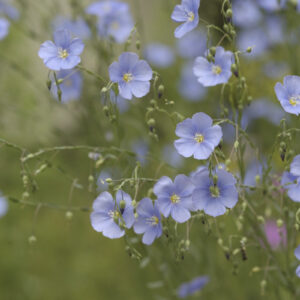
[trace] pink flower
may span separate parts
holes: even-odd
[[[284,224],[282,227],[278,228],[276,223],[274,220],[270,220],[265,223],[264,228],[267,240],[272,249],[275,250],[281,247],[286,247],[287,241],[287,236],[286,227]]]

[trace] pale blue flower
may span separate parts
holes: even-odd
[[[179,154],[185,157],[190,157],[192,156],[196,159],[207,159],[211,154],[216,146],[220,143],[222,136],[222,128],[218,125],[212,125],[212,120],[209,116],[204,113],[195,113],[192,118],[188,118],[183,121],[177,125],[176,130],[176,135],[181,138],[174,142],[174,145]]]
[[[196,77],[193,72],[193,63],[191,62],[184,65],[181,72],[181,76],[179,84],[179,91],[180,93],[186,100],[195,102],[203,100],[205,96],[207,93],[207,88],[206,88],[200,83],[198,81]]]
[[[65,103],[70,101],[71,100],[77,100],[80,98],[82,89],[82,77],[79,71],[75,70],[61,70],[56,74],[58,80],[63,80],[61,84],[59,86],[62,93],[61,98],[62,103]],[[53,78],[52,82],[51,91],[53,95],[56,99],[58,99],[57,92],[57,86],[55,81]]]
[[[206,34],[204,31],[200,30],[193,30],[185,35],[180,39],[178,39],[177,44],[177,50],[180,56],[184,58],[189,58],[193,59],[197,57],[197,56],[201,56],[204,55],[207,48],[207,39]]]
[[[0,40],[4,39],[8,34],[10,25],[10,22],[4,18],[0,18]]]
[[[0,14],[2,13],[8,17],[9,18],[13,20],[15,20],[19,19],[20,14],[18,10],[13,6],[9,4],[9,2],[5,0],[1,0],[0,3]]]
[[[198,10],[200,5],[200,0],[182,0],[181,5],[176,5],[173,12],[171,17],[173,21],[184,24],[182,24],[176,28],[174,34],[176,38],[180,38],[197,27],[199,20]]]
[[[260,22],[262,18],[262,14],[259,8],[255,2],[254,0],[234,0],[233,3],[232,7],[233,13],[233,23],[238,26],[243,27],[251,27],[255,26]]]
[[[134,24],[129,8],[129,5],[126,3],[118,1],[102,1],[93,3],[87,7],[86,11],[87,13],[97,15],[99,18],[97,26],[98,28],[99,35],[104,38],[112,37],[117,43],[121,43],[125,42],[128,38],[133,28]]]
[[[209,281],[209,277],[207,276],[201,276],[193,279],[192,281],[184,283],[180,285],[177,291],[177,294],[179,298],[185,298],[189,296],[194,294],[202,289]]]
[[[5,216],[8,210],[8,203],[5,197],[0,193],[0,218],[4,216],[4,214]]]
[[[213,175],[209,173],[211,172],[207,169],[197,173],[194,177],[193,181],[195,185],[195,189],[192,196],[193,203],[198,210],[204,210],[205,213],[211,216],[216,217],[225,214],[227,208],[233,208],[236,204],[238,200],[238,193],[236,187],[236,180],[232,174],[222,169],[217,168]]]
[[[131,197],[126,193],[121,190],[119,190],[116,195],[116,199],[114,200],[111,194],[107,192],[101,193],[95,200],[93,204],[93,211],[90,216],[92,226],[96,232],[101,232],[106,237],[113,239],[122,237],[125,233],[124,227],[128,228],[128,229],[132,227],[135,220],[134,215],[134,211],[132,205],[131,206],[132,201]],[[119,226],[122,225],[122,228]]]
[[[129,108],[128,100],[123,98],[120,94],[116,95],[114,91],[112,90],[110,90],[110,101],[115,105],[116,105],[120,113],[125,113]]]
[[[78,38],[72,38],[71,33],[67,30],[59,30],[54,33],[54,43],[48,40],[41,45],[39,52],[39,57],[43,59],[44,63],[49,69],[53,70],[58,71],[66,69],[72,69],[81,62],[80,54],[83,52],[84,46],[83,42]]]
[[[143,198],[138,204],[137,208],[137,212],[138,216],[133,226],[134,230],[137,234],[143,234],[142,242],[147,245],[152,244],[156,238],[159,238],[162,234],[162,228],[160,212],[159,211],[157,201],[155,201],[153,206],[152,200],[148,198]]]
[[[163,149],[163,154],[162,152],[163,159],[164,161],[175,168],[177,168],[181,166],[183,162],[183,160],[182,156],[180,156],[176,150],[173,145],[166,145]]]
[[[170,214],[174,220],[179,223],[185,222],[191,217],[190,210],[194,210],[194,208],[191,196],[194,189],[194,186],[191,181],[187,176],[183,175],[177,175],[174,181],[174,183],[169,177],[165,176],[159,179],[157,183],[154,186],[153,191],[157,198],[158,206],[161,213],[167,218]]]
[[[284,172],[282,177],[281,184],[287,191],[287,193],[290,199],[295,202],[300,202],[300,155],[296,155],[298,156],[295,156],[290,166],[290,172]]]
[[[295,257],[299,260],[300,260],[300,245],[295,249],[294,253]],[[299,265],[296,270],[296,274],[298,278],[299,277],[300,279],[300,265]]]
[[[54,20],[52,24],[54,29],[54,31],[61,29],[65,29],[69,31],[75,36],[81,39],[87,39],[91,37],[91,31],[88,25],[84,20],[83,18],[79,17],[75,19],[72,20],[62,16],[57,16]]]
[[[275,86],[275,92],[278,99],[281,105],[286,112],[297,115],[298,116],[300,112],[300,77],[298,76],[289,76],[291,75],[284,77],[283,84],[279,83],[278,82]]]
[[[232,75],[231,68],[232,63],[234,63],[233,53],[230,51],[226,51],[221,47],[216,47],[216,52],[215,56],[214,61],[209,61],[204,57],[200,57],[196,58],[194,66],[194,73],[200,83],[204,86],[213,86],[224,83],[228,82],[228,81]]]
[[[120,55],[118,62],[114,62],[110,65],[109,70],[109,75],[112,82],[118,83],[119,92],[122,97],[126,99],[132,99],[133,96],[140,98],[144,96],[149,92],[150,88],[150,81],[152,78],[152,70],[148,63],[144,60],[140,60],[136,53],[129,52],[125,52]]]
[[[154,43],[147,45],[144,51],[144,56],[147,61],[152,65],[159,68],[166,68],[172,65],[175,59],[175,56],[173,50],[169,46],[159,43]]]

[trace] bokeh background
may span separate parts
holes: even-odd
[[[109,240],[92,230],[88,212],[75,211],[72,220],[67,220],[65,211],[43,207],[36,213],[36,208],[10,202],[8,214],[0,219],[0,299],[8,300],[69,299],[128,299],[132,300],[149,299],[176,299],[175,292],[180,283],[190,280],[196,276],[208,274],[212,281],[202,292],[201,299],[290,299],[285,291],[273,284],[264,298],[260,292],[261,275],[249,274],[252,267],[266,265],[260,244],[248,248],[248,260],[233,263],[227,260],[222,249],[217,245],[215,234],[199,220],[194,223],[191,235],[192,244],[190,252],[186,253],[184,260],[176,261],[176,251],[162,239],[158,241],[149,249],[139,244],[136,246],[144,257],[141,262],[131,258],[125,250],[125,240]],[[48,71],[37,54],[40,44],[52,36],[51,22],[58,15],[71,16],[75,9],[81,12],[92,1],[44,0],[17,0],[11,3],[20,11],[20,19],[12,23],[9,34],[0,44],[1,69],[0,74],[0,137],[34,152],[41,148],[64,145],[117,146],[134,151],[139,148],[143,160],[141,175],[146,177],[173,176],[179,173],[187,174],[197,168],[198,164],[192,158],[171,166],[163,155],[164,146],[173,145],[176,121],[159,114],[155,115],[159,142],[150,138],[145,116],[151,97],[130,102],[130,109],[119,116],[119,139],[116,134],[116,126],[110,122],[102,111],[101,84],[91,76],[83,74],[84,81],[82,95],[79,101],[71,101],[63,105],[57,102],[46,86]],[[171,47],[176,54],[174,64],[166,69],[155,68],[160,73],[165,89],[164,97],[176,103],[168,111],[177,111],[186,117],[196,112],[203,111],[215,117],[219,117],[220,88],[210,89],[202,101],[188,101],[178,90],[181,70],[185,60],[177,53],[176,42],[173,32],[176,26],[169,17],[178,1],[170,0],[123,0],[129,3],[140,34],[141,50],[135,48],[135,37],[129,49],[141,54],[146,45],[152,42],[161,42]],[[298,16],[294,11],[273,13],[283,24],[281,29],[272,28],[270,33],[281,35],[276,41],[267,45],[255,59],[242,58],[242,70],[247,79],[252,99],[265,98],[281,111],[273,91],[274,84],[286,74],[298,74],[299,67],[297,35],[299,31]],[[120,156],[106,162],[95,171],[95,162],[88,158],[88,151],[65,151],[42,157],[52,163],[51,167],[37,177],[38,190],[29,197],[32,202],[45,202],[68,205],[72,183],[75,178],[87,188],[89,175],[97,177],[101,171],[108,171],[116,179],[130,176],[135,166],[135,158]],[[19,199],[23,192],[20,152],[2,145],[0,149],[0,188],[3,194]],[[108,67],[124,49],[124,45],[113,45],[111,52],[107,42],[94,38],[85,42],[86,46],[82,59],[82,65],[108,79]],[[279,120],[275,125],[271,117],[260,118],[248,127],[256,142],[267,155],[278,129]],[[201,0],[200,17],[221,27],[223,20],[220,13],[221,0]],[[90,207],[97,193],[96,189],[92,190],[75,188],[71,200],[74,206]],[[228,236],[236,232],[235,217],[229,219],[224,216],[217,219],[223,235]],[[224,145],[224,151],[228,153],[232,146],[233,132],[228,128],[228,140]],[[36,160],[29,166],[33,172],[43,161]],[[210,44],[215,44],[222,36],[214,32]],[[296,118],[288,116],[282,110],[283,116],[296,125]],[[140,198],[152,186],[148,184],[140,191]],[[34,244],[28,243],[28,238],[33,235],[38,239]],[[282,168],[279,155],[275,162],[275,167]],[[263,196],[257,193],[256,201],[264,201]],[[269,38],[267,34],[261,32],[261,40]],[[272,14],[261,11],[265,19]],[[248,153],[249,164],[254,153]],[[264,20],[256,26],[263,28]],[[205,25],[200,22],[200,27],[205,31]],[[172,150],[167,150],[167,156],[172,154]],[[279,252],[279,260],[285,260]],[[264,71],[268,62],[270,69]],[[223,46],[229,46],[225,39]],[[272,217],[277,218],[274,211]]]

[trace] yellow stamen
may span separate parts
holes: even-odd
[[[193,12],[189,12],[188,15],[188,21],[191,22],[194,20],[195,16]]]
[[[120,28],[120,24],[119,23],[115,21],[116,22],[112,22],[111,27],[113,30],[116,30]]]
[[[68,57],[69,55],[69,54],[66,49],[59,49],[58,53],[60,58],[64,59]]]
[[[213,73],[217,75],[219,75],[222,71],[221,67],[219,66],[213,66],[212,69]]]
[[[204,140],[204,136],[201,134],[199,134],[197,133],[194,138],[194,140],[198,143],[202,143]]]
[[[125,73],[123,76],[123,80],[127,83],[131,81],[133,78],[132,74],[130,73]]]
[[[153,226],[154,226],[158,224],[159,222],[159,218],[155,216],[154,216],[150,218],[149,217],[148,222]]]
[[[299,102],[297,99],[299,97],[292,97],[289,99],[289,103],[293,106],[295,106],[300,103]]]
[[[180,197],[178,195],[174,194],[170,197],[171,202],[174,203],[178,203],[180,201]]]

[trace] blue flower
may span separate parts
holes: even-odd
[[[171,17],[173,21],[181,23],[184,23],[176,28],[174,34],[176,38],[180,38],[197,27],[199,20],[198,10],[200,5],[200,0],[182,0],[181,5],[176,5],[173,12]]]
[[[227,208],[233,208],[236,204],[238,200],[238,193],[236,187],[235,188],[236,181],[232,174],[222,169],[217,168],[213,175],[213,179],[210,175],[210,171],[208,169],[202,170],[195,175],[194,174],[194,179],[195,189],[192,196],[193,202],[195,206],[198,210],[203,210],[207,214],[214,217],[219,216],[225,214]]]
[[[160,213],[158,207],[157,201],[156,200],[153,207],[152,199],[147,198],[143,198],[138,204],[137,211],[138,217],[134,224],[134,231],[138,234],[144,234],[142,240],[144,244],[148,245],[152,244],[154,240],[162,235],[162,229]]]
[[[184,175],[177,175],[173,183],[169,177],[165,176],[159,179],[157,183],[155,184],[153,189],[154,193],[157,197],[158,205],[160,212],[167,218],[170,214],[174,220],[179,223],[185,222],[191,217],[190,210],[194,210],[194,208],[191,196],[194,189],[194,186],[188,177]]]
[[[287,193],[291,200],[295,202],[300,202],[300,155],[296,155],[298,156],[295,156],[290,166],[290,172],[284,172],[282,177],[281,184],[286,190],[287,188]]]
[[[77,17],[79,18],[73,20],[66,18],[62,16],[57,16],[53,22],[53,25],[54,31],[61,29],[65,29],[69,31],[75,36],[81,39],[87,39],[91,37],[91,32],[89,27],[87,23],[81,17]]]
[[[166,145],[163,149],[163,154],[162,152],[163,159],[164,161],[175,168],[177,168],[181,166],[183,162],[183,159],[174,148],[175,147],[171,144],[172,145]]]
[[[132,17],[129,10],[129,4],[117,1],[103,1],[93,3],[87,7],[86,11],[87,13],[97,15],[99,18],[97,27],[100,36],[105,38],[112,37],[117,43],[121,43],[125,42],[128,38],[133,28],[134,24]]]
[[[209,281],[209,277],[207,276],[201,276],[195,278],[191,281],[180,285],[177,291],[177,294],[179,298],[185,298],[189,296],[194,294],[202,289]]]
[[[182,96],[187,100],[192,101],[202,101],[207,92],[207,90],[203,85],[199,83],[193,72],[193,62],[185,64],[182,69],[181,76],[179,84],[179,91]]]
[[[251,59],[255,58],[265,53],[268,48],[270,44],[268,39],[265,34],[263,29],[261,27],[257,28],[253,28],[241,31],[237,39],[238,48],[244,51],[249,47],[253,47],[251,53],[247,53],[245,56],[246,58]],[[264,36],[264,38],[261,37]]]
[[[280,101],[281,105],[286,112],[297,115],[298,116],[300,112],[300,77],[298,76],[289,76],[291,75],[284,77],[283,84],[279,83],[278,82],[275,86],[275,92],[278,99]]]
[[[233,23],[238,26],[243,27],[250,27],[254,26],[258,24],[262,18],[262,14],[255,1],[251,0],[238,0],[233,2],[232,8],[233,12]]]
[[[259,0],[258,3],[260,6],[268,12],[274,12],[279,10],[283,7],[285,6],[286,0],[279,0],[281,1],[275,0]]]
[[[90,216],[92,226],[96,232],[101,232],[106,237],[113,239],[122,237],[125,233],[124,226],[128,229],[132,227],[135,220],[134,216],[134,212],[133,208],[131,204],[132,200],[130,196],[126,193],[121,190],[119,190],[116,195],[116,200],[114,200],[111,194],[107,192],[101,193],[95,200],[93,204],[93,211]],[[122,228],[119,226],[122,225]]]
[[[149,149],[148,143],[144,140],[142,140],[144,139],[134,140],[131,146],[132,149],[135,153],[137,157],[137,160],[143,165],[145,165],[147,162],[147,156]]]
[[[3,217],[5,214],[6,216],[6,214],[8,210],[8,204],[6,199],[0,192],[0,217]]]
[[[110,92],[110,101],[114,104],[116,105],[119,110],[120,113],[124,113],[124,112],[128,111],[129,107],[128,100],[124,99],[121,95],[116,95],[114,91],[112,89]]]
[[[144,51],[144,56],[147,61],[152,65],[159,68],[166,68],[172,65],[174,61],[175,58],[173,50],[170,47],[163,44],[157,43],[148,44]]]
[[[8,34],[10,25],[10,22],[4,18],[0,18],[0,40],[4,39]]]
[[[253,101],[250,106],[247,107],[244,111],[242,119],[242,127],[243,129],[247,128],[248,125],[255,120],[261,118],[263,118],[267,120],[277,126],[282,118],[284,118],[285,114],[279,106],[268,100],[264,99],[259,99],[254,101]]]
[[[18,20],[20,15],[18,10],[13,6],[7,3],[5,2],[7,1],[0,1],[0,13],[2,13],[6,15],[9,18],[13,20]]]
[[[295,257],[299,260],[300,260],[300,245],[295,249],[294,253]],[[296,274],[298,278],[299,277],[300,279],[300,265],[299,265],[296,270]]]
[[[300,12],[300,0],[298,0],[297,3],[297,11]]]
[[[80,55],[84,49],[84,45],[82,41],[78,38],[72,38],[71,33],[67,30],[59,30],[54,33],[54,43],[48,40],[41,45],[39,52],[39,57],[43,59],[44,63],[48,68],[52,70],[59,71],[65,69],[71,69],[80,63],[81,60]]]
[[[101,171],[97,179],[97,191],[106,191],[108,189],[108,185],[106,181],[107,178],[111,178],[111,173],[109,171],[105,170],[104,170],[102,171]]]
[[[112,82],[118,83],[119,92],[123,98],[128,99],[132,99],[133,95],[138,98],[145,96],[150,90],[150,81],[152,78],[152,70],[148,63],[143,60],[139,60],[139,57],[134,53],[129,52],[125,52],[120,55],[118,62],[114,62],[110,65],[109,70],[109,75]]]
[[[218,84],[226,83],[230,78],[232,74],[231,69],[231,65],[233,62],[233,53],[230,51],[226,51],[221,47],[217,47],[215,57],[213,62],[209,62],[206,58],[202,57],[196,58],[194,68],[194,74],[198,77],[198,81],[204,86],[214,86]]]
[[[185,157],[189,157],[194,156],[195,159],[207,159],[211,154],[214,150],[215,147],[219,144],[222,137],[222,130],[220,126],[216,125],[212,126],[212,120],[209,116],[204,113],[195,113],[192,118],[188,118],[182,122],[177,125],[176,130],[176,135],[181,138],[177,140],[174,143],[175,148],[177,149],[178,153]]]
[[[192,31],[187,34],[182,38],[177,41],[177,50],[180,56],[184,58],[195,58],[195,57],[204,55],[206,50],[207,44],[207,42],[206,33],[201,30],[194,30]]]
[[[61,98],[61,102],[65,103],[71,100],[77,100],[79,99],[81,95],[82,85],[82,77],[79,71],[75,70],[62,70],[57,73],[57,79],[59,80],[63,80],[63,81],[59,86],[62,93]],[[52,83],[51,92],[56,99],[58,99],[57,92],[57,88],[55,80],[53,78]]]

